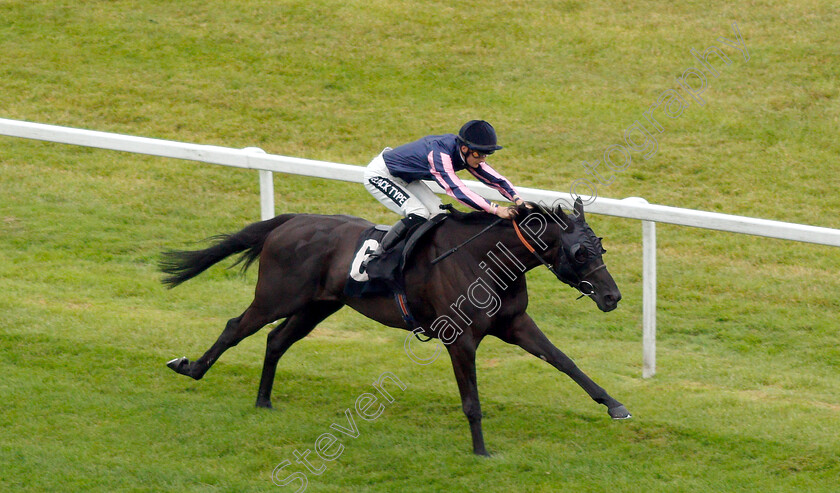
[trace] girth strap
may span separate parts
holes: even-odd
[[[411,329],[417,329],[417,324],[416,320],[410,312],[405,294],[395,292],[394,295],[397,305],[405,322]],[[421,339],[417,331],[413,331],[416,338],[422,342],[429,342],[433,337],[427,337],[427,339]]]

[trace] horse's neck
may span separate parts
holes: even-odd
[[[526,242],[537,250],[539,255],[546,259],[554,258],[556,251],[556,246],[544,241],[535,241],[524,234],[524,242],[518,236],[513,228],[506,224],[490,231],[485,240],[476,245],[472,250],[479,267],[486,272],[491,268],[491,275],[496,274],[503,278],[513,280],[520,275],[540,265],[541,261],[527,248]]]

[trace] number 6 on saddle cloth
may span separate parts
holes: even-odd
[[[402,239],[371,261],[368,261],[377,249],[389,230],[388,226],[378,225],[365,230],[358,239],[344,292],[345,296],[356,297],[374,296],[393,293],[404,318],[409,325],[414,326],[413,319],[407,309],[405,301],[405,291],[403,273],[407,260],[414,248],[423,237],[443,222],[449,215],[439,214],[424,222],[411,226]],[[399,300],[400,295],[404,300]]]

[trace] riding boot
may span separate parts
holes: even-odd
[[[385,235],[377,248],[362,264],[365,269],[369,263],[380,257],[385,253],[392,249],[406,234],[413,227],[426,221],[424,217],[414,214],[410,214],[396,223],[395,223]]]

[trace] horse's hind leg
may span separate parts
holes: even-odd
[[[577,366],[570,358],[553,345],[527,314],[523,313],[513,321],[509,328],[501,333],[496,335],[506,342],[518,345],[530,353],[542,359],[569,376],[585,390],[592,399],[608,408],[609,415],[614,419],[626,419],[631,417],[626,407],[612,397],[581,370]]]
[[[269,323],[282,317],[275,310],[258,303],[256,299],[241,316],[229,320],[223,332],[209,350],[196,361],[191,363],[187,358],[177,358],[168,362],[167,366],[178,373],[189,376],[197,380],[201,379],[220,356],[228,349],[235,346],[244,339],[253,334]]]
[[[292,315],[270,332],[267,339],[265,358],[256,403],[257,407],[271,408],[271,394],[277,365],[279,360],[290,346],[310,333],[318,324],[341,308],[344,303],[336,302],[316,302],[308,305]]]

